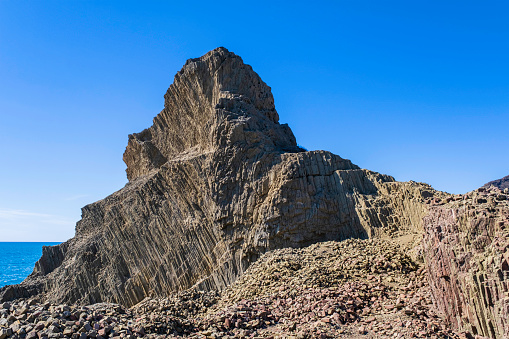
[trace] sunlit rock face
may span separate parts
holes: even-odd
[[[392,177],[361,169],[347,160],[326,151],[305,151],[298,146],[291,130],[286,124],[280,124],[271,90],[240,57],[223,48],[218,48],[197,59],[188,60],[166,93],[164,109],[154,118],[153,125],[144,131],[130,135],[124,156],[129,182],[125,187],[102,200],[82,208],[82,219],[76,224],[76,236],[60,246],[45,248],[32,274],[22,284],[3,288],[0,292],[0,300],[33,295],[55,302],[78,303],[115,302],[130,306],[149,296],[162,296],[192,287],[207,290],[224,288],[233,282],[265,251],[285,247],[303,247],[320,241],[389,236],[417,233],[422,229],[422,218],[427,210],[427,203],[437,192],[424,184],[395,182]]]
[[[453,328],[467,332],[472,336],[478,335],[491,338],[507,338],[509,330],[509,194],[495,187],[477,189],[443,204],[433,206],[424,220],[424,238],[423,244],[429,282],[436,306]]]

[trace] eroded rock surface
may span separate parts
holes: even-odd
[[[508,338],[509,329],[509,194],[494,187],[488,189],[484,188],[456,197],[445,203],[439,203],[432,207],[428,216],[424,218],[425,232],[424,251],[430,285],[436,307],[446,318],[453,328],[465,331],[473,336],[478,335],[491,338]]]
[[[350,238],[393,237],[420,235],[422,220],[430,200],[444,196],[425,184],[395,182],[392,177],[361,169],[350,161],[326,151],[306,152],[299,148],[289,126],[280,124],[270,89],[241,58],[223,48],[218,48],[197,59],[188,60],[165,95],[165,107],[154,119],[153,125],[140,133],[131,135],[124,155],[129,182],[124,188],[100,201],[82,208],[82,220],[77,223],[75,237],[61,245],[45,249],[32,274],[20,285],[6,287],[0,290],[0,301],[38,294],[40,298],[53,302],[82,303],[112,302],[132,306],[148,296],[161,297],[193,287],[203,290],[222,290],[233,282],[262,254],[269,250],[287,247],[303,247],[317,242]]]

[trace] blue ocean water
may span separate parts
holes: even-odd
[[[20,283],[32,272],[35,264],[42,254],[42,245],[51,246],[59,244],[59,242],[0,242],[0,287],[7,285]]]

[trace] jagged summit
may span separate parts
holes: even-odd
[[[155,117],[151,127],[141,132],[130,135],[128,145],[124,154],[128,179],[132,180],[153,170],[158,168],[167,161],[176,158],[194,156],[208,152],[213,152],[226,147],[257,148],[262,152],[283,151],[299,151],[294,135],[287,124],[280,125],[271,90],[252,69],[238,56],[222,47],[209,52],[200,58],[190,59],[176,75],[173,83],[166,92],[164,109]]]

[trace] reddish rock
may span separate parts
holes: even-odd
[[[509,299],[506,294],[509,289],[509,203],[505,200],[496,201],[493,197],[506,194],[494,187],[471,192],[462,200],[431,208],[429,215],[424,218],[425,235],[423,241],[423,245],[428,277],[437,310],[442,314],[454,329],[464,331],[472,336],[477,335],[493,338],[505,338],[509,330]]]
[[[224,325],[226,328],[230,328],[231,326],[231,320],[228,318],[226,318],[224,324]]]

